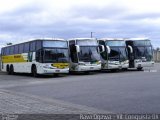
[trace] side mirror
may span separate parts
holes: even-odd
[[[80,52],[80,48],[79,45],[75,45],[77,53]]]
[[[107,50],[107,53],[110,54],[111,50],[109,46],[106,46]]]
[[[128,45],[129,50],[130,48],[130,53],[133,53],[133,49],[132,46]]]
[[[104,52],[105,50],[105,49],[104,45],[99,45],[98,49],[99,47],[99,52]]]

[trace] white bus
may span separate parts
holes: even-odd
[[[154,65],[153,56],[153,51],[152,47],[151,42],[149,39],[145,38],[129,38],[131,39],[126,39],[126,43],[128,52],[129,64],[129,68],[137,68],[138,70],[142,70],[143,67],[152,67]]]
[[[60,73],[68,73],[69,71],[69,62],[68,47],[68,43],[66,40],[62,39],[53,39],[55,40],[48,38],[44,39],[35,39],[28,42],[21,43],[4,47],[1,49],[2,65],[1,67],[2,71],[8,72],[8,74],[21,73],[33,73],[31,74],[35,77],[39,75],[37,74],[52,74],[56,75]]]
[[[103,38],[98,40],[99,45],[103,45],[105,49],[105,51],[101,53],[102,69],[110,70],[113,71],[121,69],[127,69],[129,67],[129,63],[127,55],[127,51],[125,42],[123,38]]]
[[[73,38],[68,40],[69,44],[70,61],[70,71],[73,72],[73,71],[76,72],[84,72],[89,73],[90,71],[94,71],[102,69],[101,68],[101,62],[100,57],[98,44],[96,39],[94,38]]]

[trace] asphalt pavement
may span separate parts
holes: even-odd
[[[92,73],[88,75],[79,74],[75,75],[63,75],[59,77],[43,76],[39,78],[34,78],[27,74],[18,74],[10,76],[3,73],[0,74],[0,90],[2,95],[4,96],[4,92],[8,94],[9,93],[16,96],[17,95],[33,98],[38,98],[39,101],[45,101],[46,104],[48,100],[50,101],[54,100],[54,104],[58,103],[60,106],[68,105],[65,109],[73,107],[79,111],[84,112],[88,111],[89,112],[93,110],[98,111],[112,113],[160,113],[160,95],[159,93],[160,89],[159,84],[160,86],[160,64],[155,64],[155,68],[145,68],[144,71],[138,71],[134,70],[114,72],[114,73],[105,71],[101,72]],[[30,101],[26,99],[22,102]],[[44,102],[40,103],[44,105]],[[51,106],[49,110],[52,110]],[[72,111],[68,112],[71,113]]]

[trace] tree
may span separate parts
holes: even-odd
[[[11,43],[6,43],[8,45],[6,46],[11,45],[13,44]]]

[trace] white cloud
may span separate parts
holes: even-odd
[[[0,14],[4,13],[5,12],[11,11],[17,8],[18,7],[22,6],[31,2],[31,0],[13,0],[15,1],[11,0],[0,0]]]
[[[4,41],[15,42],[20,39],[27,39],[33,37],[45,37],[43,36],[52,37],[62,37],[66,38],[73,37],[83,37],[89,36],[90,32],[95,31],[94,36],[99,37],[118,37],[118,36],[122,37],[149,36],[152,40],[160,38],[160,35],[158,31],[160,31],[160,6],[159,8],[160,0],[25,0],[0,0],[0,35],[1,43],[7,43]]]

